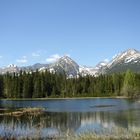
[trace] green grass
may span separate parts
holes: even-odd
[[[6,136],[4,137],[10,140],[16,140],[14,139],[25,140],[30,140],[34,139],[39,140],[37,139],[46,140],[140,140],[140,128],[135,128],[127,130],[128,129],[120,128],[113,128],[112,131],[112,133],[108,134],[107,133],[105,134],[99,135],[93,132],[94,133],[90,132],[80,134],[76,135],[75,135],[71,133],[64,135],[66,134],[59,136],[54,136],[43,138],[42,138],[40,134],[39,130],[38,128],[38,132],[34,132],[36,133],[29,136],[26,137],[22,136],[15,137],[11,135],[9,136],[11,137]],[[0,140],[3,140],[3,137],[0,137]]]
[[[14,100],[12,101],[16,100],[14,101],[19,100],[28,100],[26,101],[30,100],[28,101],[33,100],[50,100],[59,99],[57,100],[61,99],[59,100],[66,99],[90,99],[103,98],[115,98],[113,99],[118,98],[127,98],[129,97],[121,96],[105,96],[93,97],[81,96],[78,96],[74,97],[52,97],[38,98],[0,98],[0,100]]]
[[[97,134],[93,132],[94,133],[90,132],[89,132],[77,135],[72,135],[68,136],[66,140],[140,140],[140,128],[135,128],[127,129],[129,130],[119,127],[115,127],[117,128],[113,128],[111,133],[110,134],[108,133],[107,135],[107,133],[100,135]]]

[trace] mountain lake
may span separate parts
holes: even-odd
[[[0,115],[0,132],[1,136],[9,135],[18,136],[26,136],[38,134],[43,137],[47,137],[60,135],[72,133],[77,134],[83,133],[88,131],[98,133],[98,134],[103,133],[110,133],[114,127],[127,128],[125,129],[136,127],[140,127],[140,102],[127,99],[105,98],[90,98],[88,99],[61,99],[39,100],[0,100],[0,113],[6,112],[6,110],[13,110],[18,108],[35,107],[40,107],[44,108],[43,113],[39,114],[24,115],[20,116],[16,116]]]

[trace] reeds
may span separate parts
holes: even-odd
[[[8,134],[4,136],[0,137],[0,140],[6,139],[11,140],[33,140],[31,139],[38,140],[38,139],[45,140],[140,140],[140,128],[135,128],[131,129],[133,128],[126,130],[128,129],[120,128],[114,128],[112,132],[108,134],[97,134],[93,132],[89,132],[78,134],[72,134],[72,133],[60,135],[55,135],[43,137],[39,131],[42,131],[39,129],[34,132],[30,133],[30,135],[15,135],[17,136],[10,134],[12,135],[8,135]]]
[[[117,128],[113,128],[111,133],[101,134],[100,135],[93,132],[82,133],[78,135],[73,135],[72,137],[72,135],[66,138],[68,139],[65,140],[140,140],[140,128],[135,128],[131,129],[133,128],[127,129],[129,130],[119,127],[115,127]]]

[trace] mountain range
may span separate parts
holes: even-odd
[[[57,61],[53,63],[49,64],[42,64],[38,63],[31,66],[21,67],[19,67],[13,64],[11,64],[6,67],[0,68],[0,74],[4,74],[8,72],[11,73],[15,72],[17,73],[21,71],[21,70],[23,71],[30,72],[38,70],[38,71],[42,72],[47,70],[53,73],[59,72],[60,73],[65,73],[69,79],[70,78],[76,77],[80,75],[82,76],[91,75],[97,76],[101,74],[107,74],[119,72],[124,72],[129,69],[135,72],[139,72],[140,70],[140,52],[134,49],[129,49],[127,50],[122,52],[117,55],[111,60],[109,62],[103,61],[99,63],[94,67],[82,66],[78,65],[75,61],[68,56],[64,56],[62,57]]]

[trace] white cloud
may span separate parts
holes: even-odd
[[[32,55],[34,57],[39,57],[41,55],[38,53],[33,52]]]
[[[26,56],[24,56],[21,58],[25,59],[28,57]]]
[[[16,62],[19,63],[23,64],[28,62],[27,57],[28,56],[24,56],[20,59],[17,59]]]
[[[53,54],[55,55],[52,55],[48,58],[46,60],[47,62],[52,63],[56,61],[61,58],[61,56],[57,54]]]
[[[19,63],[27,63],[27,60],[25,59],[17,59],[16,62]]]

